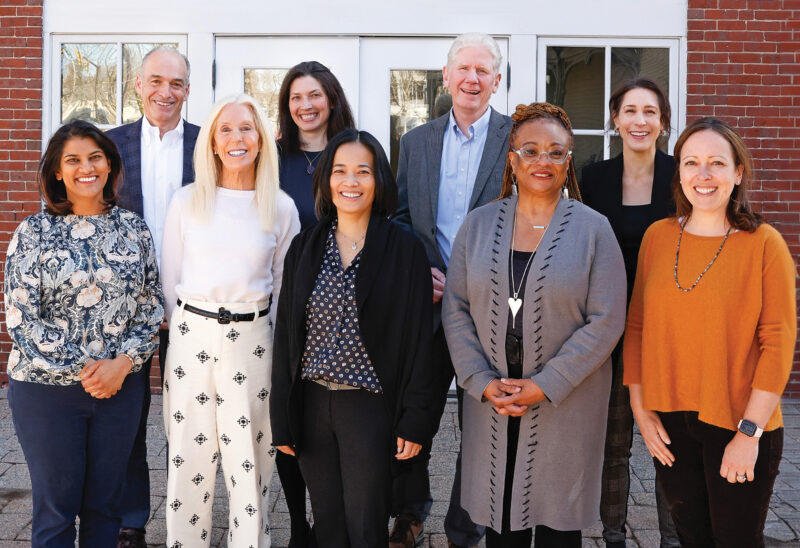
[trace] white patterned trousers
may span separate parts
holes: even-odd
[[[169,464],[166,508],[167,548],[191,548],[209,546],[212,526],[212,511],[217,463],[221,460],[229,501],[229,523],[228,546],[232,548],[262,548],[270,546],[270,529],[268,521],[269,489],[274,463],[269,416],[269,395],[271,374],[272,326],[268,315],[250,322],[222,323],[178,308],[174,311],[170,323],[170,343],[165,372],[163,412],[169,447]],[[248,313],[266,307],[266,303],[212,303],[189,300],[187,304],[209,311],[217,311],[221,306],[235,313]]]

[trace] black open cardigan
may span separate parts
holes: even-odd
[[[416,443],[424,444],[434,433],[429,407],[433,396],[429,358],[432,333],[432,284],[429,264],[423,246],[414,235],[386,219],[373,216],[369,222],[356,279],[356,299],[361,335],[382,388],[388,415],[392,420],[394,435]],[[306,339],[306,306],[315,284],[325,252],[325,245],[332,219],[323,219],[319,224],[300,233],[292,242],[286,256],[275,324],[270,402],[270,417],[272,429],[272,445],[292,445],[298,453],[302,451],[303,408],[301,380],[301,361]]]

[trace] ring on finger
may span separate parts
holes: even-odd
[[[747,476],[743,474],[744,475],[737,475],[736,478],[737,482],[742,483],[743,483],[747,481]]]

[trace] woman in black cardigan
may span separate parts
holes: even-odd
[[[314,192],[320,224],[297,235],[285,258],[283,284],[278,305],[275,332],[272,391],[270,403],[273,443],[283,453],[296,454],[310,493],[317,543],[326,547],[370,547],[388,544],[387,525],[393,463],[414,458],[433,432],[429,410],[431,377],[427,362],[432,326],[430,269],[423,247],[414,236],[386,219],[396,206],[397,190],[386,156],[377,140],[368,133],[348,129],[332,139],[324,151],[314,175]]]
[[[656,83],[646,78],[639,78],[624,85],[613,93],[609,102],[612,124],[622,141],[622,153],[611,159],[585,166],[582,171],[580,190],[584,203],[608,217],[622,251],[626,270],[629,302],[635,276],[639,249],[644,232],[654,222],[670,215],[674,210],[670,185],[675,169],[674,158],[657,149],[657,140],[667,136],[670,126],[670,107],[667,98]],[[603,525],[603,536],[609,548],[624,547],[629,487],[629,462],[633,428],[633,418],[627,389],[622,383],[621,340],[612,355],[613,376],[608,417],[600,512]],[[680,547],[666,502],[658,486],[656,498],[661,536],[661,548]]]

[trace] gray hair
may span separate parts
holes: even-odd
[[[456,37],[449,50],[447,56],[447,63],[449,67],[454,61],[455,57],[460,50],[466,47],[480,47],[485,49],[493,56],[493,64],[494,74],[497,74],[500,70],[502,59],[500,48],[495,39],[488,35],[483,33],[465,33]]]
[[[190,63],[187,57],[182,53],[174,47],[167,45],[162,45],[156,47],[152,49],[143,56],[142,61],[140,68],[140,76],[144,76],[141,72],[148,58],[153,54],[159,52],[169,52],[178,55],[184,61],[186,68],[186,76],[187,80],[186,84],[188,84],[189,77],[190,73]]]

